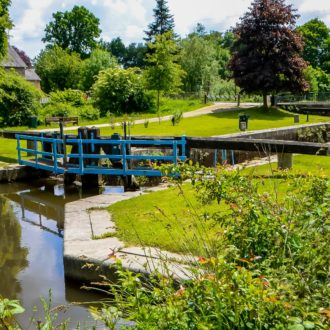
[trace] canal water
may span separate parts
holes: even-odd
[[[47,300],[51,291],[53,307],[61,305],[67,306],[69,309],[60,309],[58,319],[70,319],[70,329],[79,322],[89,327],[95,324],[88,311],[89,303],[103,298],[90,291],[80,289],[81,284],[70,282],[65,279],[63,263],[63,241],[64,207],[65,203],[88,196],[86,194],[82,195],[80,188],[74,186],[65,190],[63,185],[48,180],[46,181],[37,181],[27,184],[16,183],[0,184],[0,296],[20,300],[26,311],[18,317],[22,329],[35,328],[35,326],[30,326],[30,317],[42,318],[44,311],[42,306],[41,297]],[[89,195],[94,195],[97,191],[89,191]]]

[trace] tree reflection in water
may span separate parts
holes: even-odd
[[[0,295],[4,297],[12,299],[17,298],[17,294],[21,291],[21,286],[16,277],[21,270],[28,266],[27,256],[28,252],[28,249],[21,246],[21,226],[15,215],[10,201],[4,197],[0,196]]]

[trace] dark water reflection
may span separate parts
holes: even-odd
[[[53,305],[66,304],[78,301],[82,302],[98,300],[100,297],[88,291],[81,291],[79,284],[65,281],[63,263],[63,241],[64,207],[65,203],[81,198],[83,194],[75,187],[65,190],[62,185],[55,185],[51,182],[35,182],[28,185],[24,184],[0,184],[0,295],[13,299],[19,299],[27,311],[18,318],[23,329],[29,328],[29,319],[33,314],[34,305],[38,308],[37,316],[44,315],[40,297],[47,298],[50,289],[52,292]],[[87,306],[71,305],[68,311],[59,315],[59,319],[70,318],[72,326],[79,321],[87,320],[88,327],[94,324],[87,310]],[[88,191],[91,196],[96,191]]]

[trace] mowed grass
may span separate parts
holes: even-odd
[[[330,178],[330,156],[325,156],[303,155],[295,155],[293,158],[293,169],[290,171],[293,173],[305,174],[322,175]],[[277,168],[277,162],[273,162],[268,164],[249,168],[245,168],[242,172],[245,174],[256,176],[272,176],[280,173]]]
[[[288,126],[294,125],[293,115],[285,111],[277,109],[272,109],[266,112],[259,108],[253,108],[249,109],[243,109],[240,111],[230,111],[195,117],[182,119],[178,125],[173,126],[171,121],[163,121],[149,124],[146,129],[143,124],[135,125],[131,128],[131,134],[134,135],[169,136],[179,136],[183,135],[192,136],[209,136],[220,135],[239,132],[238,121],[238,117],[241,112],[249,115],[248,129],[249,131]],[[309,116],[309,123],[313,123],[329,121],[330,117],[322,116]],[[118,128],[113,129],[109,127],[101,128],[101,135],[109,136],[113,134]],[[306,124],[305,116],[301,116],[301,120],[299,124]]]
[[[181,190],[174,186],[164,191],[155,192],[111,205],[108,209],[117,227],[116,235],[128,245],[152,246],[175,252],[192,252],[196,254],[200,251],[201,237],[205,239],[214,239],[223,229],[218,225],[210,221],[205,221],[203,215],[217,211],[226,212],[227,206],[223,204],[202,205],[196,198],[192,187],[188,182]],[[277,170],[277,163],[242,169],[241,174],[253,177],[252,182],[257,185],[260,193],[266,192],[275,198],[275,194],[280,201],[286,194],[290,179]],[[294,168],[289,171],[292,175],[305,175],[309,174],[330,177],[330,157],[322,156],[296,155],[293,160]]]
[[[148,129],[142,125],[134,125],[131,130],[131,135],[144,135],[167,136],[175,135],[200,136],[209,136],[226,134],[239,132],[238,125],[238,115],[243,112],[250,116],[248,131],[271,128],[275,128],[294,125],[293,120],[293,115],[285,111],[274,109],[266,112],[259,108],[253,108],[240,111],[232,111],[182,119],[180,123],[174,127],[170,121],[161,121],[161,123],[149,123]],[[7,163],[15,163],[17,159],[16,145],[16,141],[7,139],[0,138],[0,161]],[[121,128],[117,127],[114,130],[109,127],[101,128],[101,135],[109,136],[116,132],[122,133]],[[313,123],[330,121],[330,117],[322,116],[309,116],[309,123]],[[194,100],[191,106],[196,108],[200,107],[199,101]],[[305,123],[305,116],[301,116],[300,125]],[[75,134],[77,130],[68,132],[65,133],[69,134]],[[190,110],[194,110],[192,107]]]
[[[220,226],[212,221],[207,220],[202,216],[217,211],[226,212],[228,209],[227,205],[222,203],[219,205],[215,202],[208,206],[203,205],[197,200],[191,185],[188,183],[183,186],[183,191],[175,186],[163,191],[154,192],[111,205],[108,209],[117,227],[116,236],[129,246],[141,246],[156,247],[174,252],[190,252],[198,255],[202,251],[201,242],[216,239],[217,235],[224,230]],[[280,200],[287,190],[287,181],[283,179],[279,178],[277,179],[257,179],[253,182],[259,185],[259,192],[267,192],[271,195],[276,195]]]
[[[0,138],[0,167],[2,167],[7,163],[17,163],[17,149],[16,151],[17,144],[16,140],[12,139],[8,139]]]
[[[211,103],[204,104],[200,99],[174,99],[162,98],[160,104],[160,116],[165,116],[173,114],[177,111],[187,112],[203,108],[212,105]],[[155,108],[154,111],[139,113],[126,114],[119,116],[114,115],[110,121],[110,117],[102,117],[98,119],[94,120],[89,120],[79,119],[79,126],[91,125],[104,124],[110,124],[111,122],[115,122],[119,123],[129,119],[132,120],[142,119],[146,119],[159,116]],[[54,128],[59,128],[59,124],[53,123],[47,126],[43,124],[43,118],[39,118],[41,124],[36,128],[31,129],[27,126],[9,127],[5,128],[5,130],[20,130],[18,131],[27,130],[45,129]],[[71,125],[70,123],[67,125]]]

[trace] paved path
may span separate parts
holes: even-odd
[[[218,102],[213,105],[192,111],[183,113],[183,118],[188,118],[200,116],[210,114],[222,112],[235,111],[240,111],[244,109],[260,105],[260,103],[244,103],[238,108],[236,103],[222,102]],[[146,118],[150,123],[162,121],[168,121],[172,119],[172,115],[168,115],[158,118],[159,117],[150,118]],[[105,124],[84,125],[87,127],[96,127],[100,128],[109,127],[113,124],[103,123]],[[59,128],[53,128],[49,129],[34,130],[36,131],[41,132],[59,131]],[[72,126],[70,127],[65,127],[64,129],[65,131],[72,130],[76,130],[79,126]],[[145,121],[145,119],[139,119],[134,121],[134,124],[143,124]],[[121,122],[116,123],[112,125],[116,126],[121,126]]]

